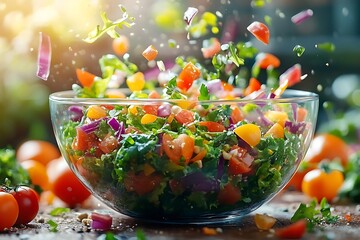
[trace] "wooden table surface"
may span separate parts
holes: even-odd
[[[261,231],[256,228],[253,218],[255,213],[235,221],[226,225],[208,226],[217,229],[218,233],[212,236],[206,235],[202,231],[204,226],[188,225],[172,225],[143,223],[110,210],[109,210],[113,218],[113,227],[111,231],[117,239],[137,239],[136,234],[137,231],[142,231],[147,239],[161,240],[186,239],[276,239],[272,231]],[[70,212],[58,217],[49,216],[49,212],[55,207],[42,207],[36,219],[27,226],[13,229],[9,232],[4,233],[0,233],[0,239],[29,239],[48,240],[57,239],[80,240],[84,239],[95,240],[105,239],[105,234],[101,232],[97,232],[86,227],[80,222],[75,219],[79,213],[91,213],[94,208],[88,208],[74,209]],[[356,204],[346,205],[333,205],[335,213],[341,217],[337,224],[320,226],[315,233],[306,233],[303,239],[360,239],[360,215],[359,208]],[[289,192],[285,192],[280,194],[274,199],[256,211],[258,213],[265,213],[278,219],[274,227],[275,228],[288,225],[291,217],[301,202],[305,202],[310,201],[299,193]],[[58,224],[56,233],[50,231],[48,222],[49,218]],[[347,213],[351,213],[351,222],[344,221],[343,216]],[[102,205],[96,202],[95,208],[104,209]]]

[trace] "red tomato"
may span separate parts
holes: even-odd
[[[39,210],[39,201],[37,193],[32,189],[28,187],[22,186],[20,186],[10,193],[13,195],[16,200],[19,207],[19,211],[17,220],[16,221],[16,225],[25,224],[26,224],[32,221],[36,216]]]
[[[76,70],[76,74],[79,81],[83,87],[88,87],[90,88],[93,84],[96,76],[93,74],[86,71],[82,69],[77,68]]]
[[[235,176],[236,175],[248,173],[251,171],[251,168],[248,166],[242,161],[235,157],[231,157],[229,161],[229,168],[228,170],[230,174]]]
[[[162,179],[162,175],[154,174],[147,176],[142,172],[138,174],[133,173],[135,172],[130,172],[125,176],[124,181],[124,185],[127,191],[132,192],[132,191],[136,192],[139,196],[144,195],[153,191],[160,183]]]
[[[302,219],[288,226],[281,228],[275,230],[275,235],[280,238],[285,239],[300,239],[305,234],[307,225],[307,221],[304,219]]]
[[[267,45],[269,42],[270,36],[270,32],[267,26],[264,24],[260,22],[256,21],[252,22],[247,28],[247,30],[253,34],[256,38],[262,42]]]
[[[184,124],[188,124],[194,121],[195,120],[193,112],[192,112],[189,110],[183,109],[175,115],[175,119],[180,123],[186,125]]]
[[[200,127],[201,126],[205,126],[209,132],[222,132],[226,129],[225,128],[222,124],[216,122],[208,121],[202,121],[204,122],[199,122]]]
[[[99,147],[102,152],[107,154],[112,152],[119,146],[119,142],[118,142],[117,138],[111,135],[107,135],[109,136],[105,136],[99,144]]]
[[[287,86],[290,87],[300,82],[301,80],[301,65],[299,64],[295,64],[295,65],[287,70],[282,74],[281,74],[279,78],[280,80],[280,85],[284,84],[287,80]]]
[[[19,206],[16,200],[13,195],[6,192],[4,192],[0,191],[0,232],[6,229],[10,228],[15,224],[19,214]]]
[[[201,50],[203,54],[204,58],[211,58],[215,55],[221,51],[221,45],[218,39],[216,38],[212,38],[208,40],[207,39],[206,44],[203,44],[203,48],[201,48]],[[204,46],[205,45],[207,46]]]
[[[184,68],[179,75],[177,79],[177,86],[180,90],[185,91],[187,91],[192,85],[195,80],[199,78],[201,73],[199,68],[196,67],[193,63],[189,62]]]
[[[16,155],[18,161],[21,162],[27,160],[34,160],[39,162],[45,165],[52,160],[55,159],[59,158],[61,156],[57,146],[49,142],[38,140],[30,140],[22,143],[17,150]]]
[[[219,203],[228,205],[232,205],[241,200],[241,194],[240,189],[234,186],[230,183],[226,184],[223,189],[221,189],[218,195],[218,199]]]
[[[91,194],[87,189],[80,181],[72,171],[69,167],[66,162],[62,157],[50,163],[47,170],[50,181],[51,190],[55,195],[71,207],[73,207],[81,203],[87,199]]]
[[[249,82],[249,84],[245,90],[245,91],[244,95],[246,96],[250,94],[255,91],[259,90],[261,87],[261,83],[255,78],[251,78]]]
[[[188,164],[193,154],[194,150],[195,142],[193,138],[185,134],[181,134],[175,139],[173,139],[170,135],[165,133],[162,138],[162,147],[165,152],[165,153],[169,158],[172,161],[177,164],[180,164],[181,157],[183,157],[185,161],[185,164]]]

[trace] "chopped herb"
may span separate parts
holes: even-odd
[[[137,229],[136,232],[136,236],[137,240],[146,240],[146,238],[145,234],[142,229]]]
[[[299,58],[300,57],[301,57],[305,50],[305,48],[303,46],[297,45],[293,48],[293,52],[295,52]]]
[[[52,216],[57,216],[70,212],[70,208],[58,207],[56,208],[54,208],[49,214]]]
[[[123,14],[121,18],[115,21],[112,21],[108,18],[106,13],[104,12],[101,13],[101,17],[103,22],[103,27],[97,26],[94,30],[90,32],[86,38],[84,40],[85,42],[92,43],[99,39],[103,34],[107,33],[110,37],[115,38],[120,37],[119,33],[115,30],[117,26],[117,28],[122,29],[124,26],[130,28],[133,24],[134,26],[134,18],[129,16],[126,10],[122,5],[119,6]]]
[[[47,221],[47,224],[49,224],[49,230],[52,232],[58,232],[58,231],[57,227],[58,229],[58,224],[54,221],[50,219],[50,220]]]
[[[327,52],[331,52],[335,51],[335,45],[333,43],[327,42],[323,42],[325,43],[321,43],[314,46],[319,49]]]

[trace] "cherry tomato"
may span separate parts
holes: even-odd
[[[26,224],[32,221],[36,216],[39,210],[39,199],[37,193],[32,189],[28,187],[22,186],[20,186],[10,193],[14,196],[16,200],[19,207],[19,211],[17,220],[16,221],[16,225],[25,224]]]
[[[219,203],[228,205],[232,205],[241,200],[241,194],[240,189],[234,186],[230,183],[229,183],[225,185],[223,189],[221,189],[218,195],[218,199]]]
[[[285,84],[285,82],[287,82],[287,86],[290,87],[300,82],[301,80],[301,65],[299,64],[295,64],[295,65],[287,70],[282,74],[281,74],[279,78],[280,82],[280,85]]]
[[[280,228],[275,230],[275,235],[280,238],[285,239],[300,239],[305,234],[307,226],[307,220],[303,219],[282,228]]]
[[[172,161],[177,164],[180,164],[180,161],[183,156],[185,162],[183,163],[188,164],[192,156],[194,151],[195,141],[193,138],[185,134],[180,134],[177,138],[173,139],[170,135],[165,133],[162,138],[162,146],[165,153],[169,158]]]
[[[187,91],[192,85],[195,80],[199,78],[201,73],[199,68],[198,68],[192,63],[190,62],[186,64],[186,65],[179,75],[177,79],[177,86],[180,90],[185,91]]]
[[[145,49],[142,54],[144,58],[148,61],[156,60],[154,59],[156,58],[158,54],[158,50],[152,45],[151,45]]]
[[[342,165],[346,166],[348,162],[349,152],[349,148],[345,142],[340,138],[336,136],[326,133],[315,136],[311,143],[308,151],[303,161],[310,163],[318,163],[325,159],[330,161],[335,160],[340,160]]]
[[[336,197],[339,191],[342,186],[344,181],[343,173],[337,170],[334,170],[329,173],[327,173],[321,169],[315,169],[308,172],[304,177],[302,183],[302,190],[304,194],[312,198],[316,198],[320,202],[322,198],[326,198],[330,202]]]
[[[47,190],[49,187],[49,181],[46,169],[46,167],[42,164],[34,160],[26,160],[22,162],[21,161],[21,165],[28,173],[32,184],[40,186],[42,190]]]
[[[91,87],[93,84],[96,76],[95,75],[84,70],[79,68],[77,69],[76,70],[76,74],[79,81],[83,87]]]
[[[256,64],[262,69],[266,69],[270,66],[274,68],[276,68],[280,66],[280,61],[275,55],[268,53],[260,53],[256,55],[256,60],[255,64]]]
[[[115,137],[111,135],[106,135],[99,144],[99,147],[102,152],[106,154],[112,152],[118,147],[119,143],[116,137]]]
[[[254,22],[250,24],[247,28],[247,30],[253,34],[256,38],[262,42],[267,45],[269,43],[270,37],[270,32],[267,26],[261,22],[255,21]]]
[[[38,140],[30,140],[22,143],[17,150],[16,156],[18,161],[23,162],[21,161],[30,160],[34,160],[39,162],[46,166],[48,162],[52,161],[51,160],[59,158],[61,156],[59,151],[57,147],[51,143],[49,142]]]
[[[113,39],[112,44],[113,51],[118,55],[121,56],[128,52],[129,48],[129,41],[127,37],[123,35],[122,35],[117,38]]]
[[[72,171],[69,167],[66,162],[63,158],[59,158],[50,163],[47,169],[47,172],[49,177],[51,189],[54,194],[68,205],[71,207],[73,207],[81,203],[87,199],[91,194],[87,189],[80,181]]]
[[[127,191],[132,192],[132,191],[136,192],[139,196],[144,195],[153,191],[160,183],[162,179],[162,175],[154,174],[147,176],[142,172],[138,174],[133,173],[135,172],[130,172],[125,176],[124,181],[124,185]]]
[[[4,192],[0,191],[0,232],[6,229],[10,228],[15,224],[19,214],[19,206],[16,200],[13,195],[6,192]]]

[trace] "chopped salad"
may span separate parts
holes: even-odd
[[[100,58],[101,78],[79,68],[77,73],[81,86],[74,84],[73,89],[77,98],[115,98],[114,101],[88,104],[70,104],[66,106],[67,118],[60,123],[58,141],[63,154],[91,190],[116,210],[134,217],[165,220],[198,219],[204,217],[224,217],[249,213],[276,194],[288,181],[303,158],[314,129],[312,111],[317,104],[309,99],[291,103],[285,100],[280,100],[286,88],[295,84],[301,80],[301,66],[296,64],[278,78],[271,71],[280,65],[279,58],[269,53],[260,53],[249,43],[228,43],[220,46],[218,40],[211,39],[202,50],[211,61],[211,67],[202,64],[194,58],[178,57],[170,69],[161,72],[162,76],[156,82],[161,88],[156,88],[146,80],[143,72],[125,56],[121,59],[114,55],[109,54]],[[238,67],[244,64],[245,58],[256,58],[252,71],[252,78],[247,82]],[[154,61],[158,52],[152,45],[143,54],[145,58]],[[129,89],[109,88],[120,78],[124,78]],[[266,86],[256,78],[263,71],[267,71],[268,77]],[[164,69],[166,65],[159,61],[157,65]],[[56,103],[51,103],[51,107],[55,107]]]

